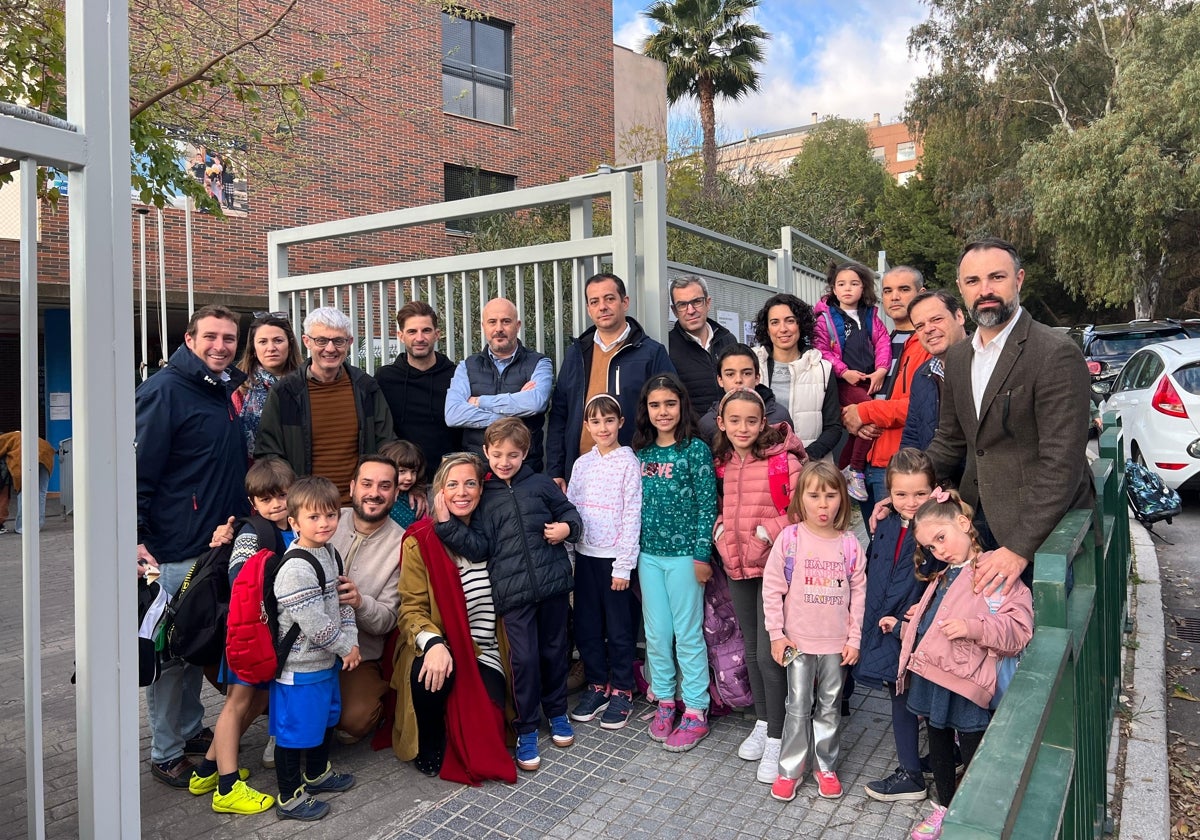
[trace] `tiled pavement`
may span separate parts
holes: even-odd
[[[334,746],[335,766],[358,775],[357,788],[331,798],[332,814],[318,823],[279,822],[272,813],[250,817],[213,814],[207,797],[195,797],[155,782],[141,763],[143,837],[153,838],[354,838],[358,840],[433,838],[730,838],[739,837],[902,838],[919,817],[922,803],[883,804],[864,797],[861,783],[888,774],[894,765],[887,699],[877,693],[856,695],[843,735],[840,773],[847,794],[838,801],[820,800],[811,777],[802,784],[793,803],[777,803],[753,776],[757,764],[736,759],[736,747],[751,725],[739,716],[715,720],[712,734],[690,753],[670,754],[646,737],[644,724],[635,720],[624,730],[608,733],[594,724],[578,725],[576,745],[561,751],[544,739],[542,769],[510,786],[494,783],[471,789],[425,777],[387,751],[373,754],[367,745]],[[78,837],[75,767],[74,695],[68,682],[73,663],[73,599],[70,521],[51,516],[43,540],[43,656],[47,838]],[[0,838],[26,837],[19,537],[0,535]],[[267,734],[262,720],[252,727],[243,742],[243,763],[253,771],[251,783],[273,790],[273,772],[262,768],[259,756]],[[219,696],[206,687],[210,724],[219,710]],[[148,730],[143,725],[141,753],[148,756]],[[649,707],[639,703],[636,714],[645,714]]]

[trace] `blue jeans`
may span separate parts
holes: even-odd
[[[876,504],[889,496],[886,486],[886,468],[868,465],[864,472],[867,495],[867,499],[859,503],[865,524],[869,519]]]
[[[45,522],[45,510],[50,474],[45,467],[39,464],[39,528],[44,528]],[[16,493],[16,533],[22,533],[22,493]]]
[[[186,740],[198,734],[203,727],[204,708],[200,698],[204,669],[177,659],[163,662],[159,679],[145,689],[151,735],[151,762],[162,763],[182,757]],[[166,591],[175,594],[197,558],[192,558],[181,562],[161,564],[159,584]]]
[[[675,661],[677,657],[682,680],[681,691],[686,708],[707,711],[709,704],[709,679],[707,649],[703,634],[703,588],[696,579],[691,557],[662,557],[643,552],[639,555],[638,570],[642,597],[647,659],[651,670],[651,687],[658,699],[670,701],[675,698]]]

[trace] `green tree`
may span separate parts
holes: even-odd
[[[164,206],[172,195],[189,195],[202,207],[218,214],[221,209],[179,164],[181,142],[199,142],[222,152],[233,146],[242,151],[238,162],[257,180],[267,182],[304,164],[306,157],[300,139],[300,126],[313,111],[372,113],[379,97],[369,94],[381,84],[368,52],[354,45],[366,33],[316,31],[309,15],[313,0],[282,0],[260,5],[224,0],[131,0],[130,5],[130,97],[131,173],[133,186],[143,202]],[[0,100],[19,103],[54,116],[65,117],[65,26],[62,6],[52,0],[0,0]],[[293,38],[299,32],[328,46],[321,58],[295,49]],[[434,8],[471,18],[479,16],[448,0],[420,0]],[[10,181],[17,162],[0,162],[0,186]],[[44,194],[57,199],[42,171]]]
[[[1162,311],[1164,285],[1181,275],[1190,276],[1189,266],[1200,250],[1197,227],[1200,222],[1200,60],[1200,8],[1190,5],[1142,20],[1139,38],[1127,44],[1117,56],[1122,72],[1113,87],[1105,115],[1074,131],[1058,128],[1043,142],[1029,146],[1021,161],[1039,233],[1051,238],[1059,276],[1067,286],[1097,302],[1120,305],[1132,299],[1136,317],[1152,318]]]
[[[691,96],[698,101],[702,132],[703,190],[710,198],[716,192],[717,164],[715,104],[717,97],[736,99],[759,88],[759,74],[756,67],[763,59],[763,44],[770,36],[765,30],[745,19],[759,4],[759,0],[657,0],[644,14],[659,27],[643,46],[644,53],[665,63],[667,68],[667,96],[670,104]]]
[[[881,243],[891,265],[909,265],[921,271],[930,286],[953,287],[957,273],[956,267],[959,243],[943,211],[935,203],[932,186],[922,177],[912,177],[903,185],[890,182],[876,206],[876,215],[880,229]]]

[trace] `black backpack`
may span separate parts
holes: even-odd
[[[197,560],[168,606],[165,618],[165,659],[180,658],[189,663],[201,666],[217,666],[225,653],[227,617],[230,597],[229,564],[233,549],[232,542],[211,549]],[[274,524],[256,514],[235,521],[235,538],[246,525],[253,526],[260,548],[270,548],[282,555],[283,548],[279,530]]]

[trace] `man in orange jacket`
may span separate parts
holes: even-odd
[[[893,363],[880,394],[884,397],[845,407],[843,411],[843,423],[849,433],[867,439],[874,439],[866,467],[867,501],[860,503],[864,518],[868,518],[876,503],[887,496],[885,477],[887,464],[898,450],[907,415],[912,381],[917,369],[929,358],[929,353],[923,348],[914,332],[908,313],[908,307],[914,297],[925,288],[921,271],[908,266],[895,266],[882,276],[882,304],[895,325],[892,335]]]

